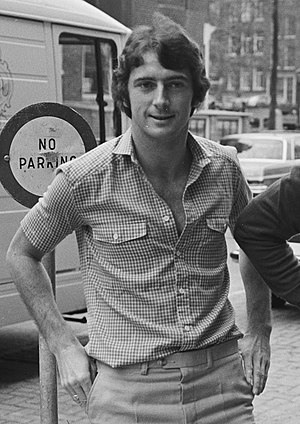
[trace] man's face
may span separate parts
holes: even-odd
[[[152,52],[148,52],[143,56],[144,60],[144,64],[132,70],[128,84],[128,89],[132,115],[132,123],[133,137],[137,142],[141,137],[148,139],[161,139],[162,141],[186,135],[192,105],[193,91],[191,76],[189,70],[170,70],[163,67],[159,62],[156,54]]]

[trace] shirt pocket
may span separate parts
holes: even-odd
[[[194,237],[194,241],[197,248],[198,255],[197,256],[197,260],[201,267],[207,269],[212,269],[219,268],[222,263],[227,259],[227,251],[225,234],[228,227],[228,218],[223,216],[207,216],[201,223],[202,227],[198,227],[199,231]]]
[[[111,280],[123,281],[124,285],[130,276],[136,275],[140,270],[138,265],[148,260],[149,251],[146,222],[135,222],[109,223],[95,226],[92,230],[93,234],[93,250],[94,256],[93,258],[101,269],[102,275],[107,276],[101,279],[103,285],[111,286]]]
[[[147,230],[146,222],[131,222],[124,224],[106,224],[99,226],[93,228],[93,238],[97,241],[105,243],[114,244],[120,244],[136,240],[146,236]]]
[[[225,234],[226,231],[228,226],[228,219],[225,217],[208,217],[206,220],[207,226],[209,229],[218,233]]]

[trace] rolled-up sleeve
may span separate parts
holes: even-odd
[[[277,181],[264,192],[252,200],[248,206],[242,212],[235,226],[234,236],[237,242],[250,259],[255,267],[272,290],[279,296],[294,304],[300,305],[300,265],[287,241],[293,236],[300,233],[300,167],[294,167],[290,174]]]
[[[45,253],[50,251],[68,235],[72,233],[77,228],[82,224],[81,218],[77,211],[73,195],[72,188],[63,172],[59,172],[45,194],[40,198],[38,202],[27,214],[21,222],[21,227],[29,241],[38,249]]]

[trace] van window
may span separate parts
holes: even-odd
[[[107,40],[64,33],[60,35],[59,41],[61,48],[61,65],[62,91],[63,103],[72,108],[82,115],[92,128],[98,144],[102,143],[120,134],[121,133],[120,114],[116,108],[112,98],[111,86],[113,69],[116,65],[117,59],[117,50],[115,45],[111,40]]]
[[[236,133],[240,132],[238,130],[238,119],[234,120],[235,119],[219,119],[217,123],[218,133],[218,138],[227,135]]]
[[[295,137],[294,142],[294,158],[296,159],[300,159],[300,137]]]

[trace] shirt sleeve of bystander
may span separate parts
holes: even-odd
[[[276,294],[294,304],[300,305],[300,265],[291,248],[287,241],[296,234],[300,233],[300,167],[295,167],[288,176],[282,178],[269,187],[266,191],[254,198],[241,214],[237,222],[234,233],[235,239],[250,259],[265,281]]]

